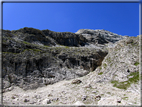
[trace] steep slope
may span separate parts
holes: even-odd
[[[101,66],[96,69],[95,72],[99,72],[97,73],[101,75],[96,78],[98,82],[106,82],[111,81],[114,85],[116,87],[124,89],[127,89],[131,84],[139,82],[139,49],[140,49],[139,42],[139,36],[137,37],[130,37],[126,39],[124,39],[118,42],[116,46],[113,48],[109,48],[109,50],[108,54],[103,61]],[[137,85],[139,85],[138,83]]]
[[[9,87],[15,85],[19,86],[24,89],[32,89],[50,84],[52,84],[65,79],[72,79],[78,77],[83,76],[87,74],[91,71],[95,70],[97,66],[100,66],[103,59],[107,54],[107,50],[105,49],[99,50],[101,49],[89,49],[82,47],[68,47],[66,46],[54,47],[55,43],[59,45],[54,38],[45,38],[49,36],[46,36],[39,30],[31,28],[24,28],[17,31],[3,31],[3,37],[2,46],[3,56],[2,54],[3,60],[2,68],[3,86],[3,91],[7,91]],[[65,41],[66,41],[66,37],[71,38],[72,38],[72,35],[68,37],[68,35],[64,35],[65,38],[60,37]],[[57,35],[58,38],[63,35]],[[35,42],[39,42],[36,45]],[[76,39],[76,37],[73,38]]]
[[[39,39],[37,33],[37,40],[33,39],[30,42],[30,39],[24,39],[26,36],[31,34],[36,35],[34,32],[30,33],[31,32],[27,27],[28,31],[23,31],[23,27],[22,31],[18,31],[22,36],[17,36],[17,31],[4,31],[2,44],[3,48],[3,66],[2,70],[3,82],[3,98],[4,104],[43,105],[82,105],[86,104],[95,105],[132,105],[130,106],[140,105],[140,89],[139,70],[140,66],[139,61],[139,37],[127,37],[115,34],[108,31],[102,30],[93,30],[87,29],[79,30],[76,34],[70,33],[63,33],[46,30],[41,31],[45,38],[49,37],[47,45]],[[38,41],[39,44],[35,44],[34,41]],[[11,32],[16,32],[12,34]]]

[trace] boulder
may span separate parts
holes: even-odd
[[[78,79],[75,79],[70,83],[75,84],[80,84],[82,81]]]

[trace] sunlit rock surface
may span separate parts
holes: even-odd
[[[19,105],[86,105],[129,105],[131,106],[140,105],[140,89],[139,70],[140,66],[139,57],[139,36],[135,37],[123,36],[104,30],[79,29],[76,33],[66,32],[55,32],[48,30],[40,30],[26,27],[21,29],[12,31],[7,30],[3,30],[2,35],[2,60],[3,98],[3,104],[8,105],[18,104]]]

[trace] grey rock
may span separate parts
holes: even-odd
[[[85,104],[84,103],[80,101],[76,101],[74,104],[74,105],[79,106],[84,106]]]
[[[119,101],[118,99],[117,103],[121,103],[120,99]]]
[[[92,88],[91,84],[88,84],[83,87],[87,88]]]
[[[100,100],[101,98],[100,94],[99,96],[98,94],[95,98],[96,100]]]
[[[44,104],[50,104],[51,102],[51,100],[47,98],[48,99],[45,99],[41,102]]]
[[[39,95],[35,95],[34,98],[39,99],[42,97]]]
[[[82,98],[83,101],[87,100],[87,96],[85,95],[83,95]]]
[[[30,100],[26,98],[25,97],[24,102],[29,102]]]
[[[43,33],[48,37],[50,37],[54,39],[58,44],[68,46],[81,46],[79,45],[84,46],[85,44],[85,43],[87,40],[81,35],[69,32],[54,32],[47,29],[48,30],[42,30]]]
[[[77,31],[76,34],[81,34],[87,39],[89,43],[96,44],[103,44],[110,43],[108,42],[114,43],[125,38],[127,38],[127,37],[116,34],[105,30],[97,30],[85,29],[81,29]]]
[[[15,95],[14,95],[10,98],[15,99],[18,97]]]
[[[80,84],[82,81],[78,79],[75,79],[70,83],[75,84]]]
[[[60,99],[58,98],[53,98],[52,101],[58,101]]]
[[[12,86],[7,89],[10,91],[11,91],[15,88]]]
[[[97,93],[97,91],[92,91],[92,93]]]
[[[3,80],[3,88],[6,89],[4,88],[9,88],[11,85],[9,81],[7,81]]]

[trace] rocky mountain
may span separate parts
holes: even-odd
[[[85,104],[99,104],[103,101],[108,103],[108,99],[106,100],[102,100],[101,97],[108,97],[106,93],[101,89],[97,91],[102,91],[97,93],[94,93],[93,97],[91,94],[93,90],[96,90],[96,86],[104,88],[107,88],[106,84],[114,88],[123,90],[126,94],[128,90],[133,91],[140,92],[139,85],[140,87],[139,78],[139,48],[140,50],[139,41],[139,36],[135,37],[122,36],[105,30],[101,30],[81,29],[75,33],[67,32],[56,32],[48,30],[40,30],[26,27],[21,29],[12,31],[6,30],[2,30],[2,72],[4,100],[5,104],[13,104],[7,101],[12,101],[16,98],[21,102],[14,101],[15,104],[31,104],[30,98],[23,102],[22,103],[22,99],[26,97],[19,95],[19,97],[12,97],[15,92],[15,90],[22,90],[26,92],[32,89],[39,93],[39,88],[43,88],[43,92],[47,90],[43,87],[48,87],[47,91],[52,92],[52,87],[60,89],[55,91],[50,95],[46,97],[41,95],[40,98],[35,99],[33,104],[51,104],[64,104],[63,102],[67,102],[65,104],[80,103],[75,99],[79,99]],[[67,91],[70,95],[68,96],[64,94],[64,97],[68,97],[66,101],[58,94],[63,91]],[[129,101],[133,104],[140,104],[138,96],[137,95],[135,102]],[[53,100],[56,94],[57,99],[54,101],[50,100],[53,98]],[[117,100],[115,103],[116,104],[120,103]],[[105,95],[101,95],[102,92],[105,93]],[[60,84],[61,89],[58,88]],[[89,90],[85,91],[87,87]],[[6,95],[9,93],[11,95]],[[66,87],[64,83],[66,83]],[[105,84],[104,86],[101,84]],[[83,98],[80,96],[84,96]],[[68,101],[72,101],[69,103]]]

